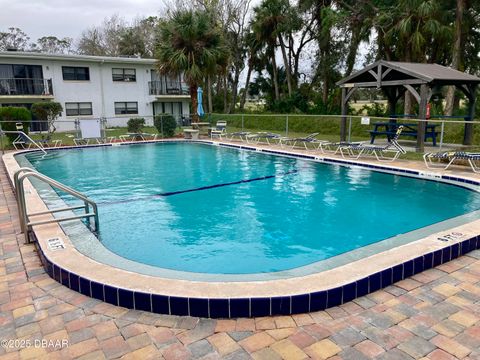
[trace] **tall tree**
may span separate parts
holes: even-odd
[[[252,73],[255,68],[255,66],[259,64],[260,60],[259,59],[259,53],[261,50],[261,43],[257,40],[256,36],[252,31],[248,31],[245,37],[245,44],[248,50],[247,71],[244,90],[241,97],[240,101],[239,110],[243,112],[249,87]]]
[[[20,51],[27,51],[29,47],[28,42],[30,39],[25,32],[18,28],[14,27],[10,27],[7,32],[0,32],[0,51],[5,51],[9,49],[14,49]]]
[[[408,62],[432,62],[439,59],[440,54],[446,51],[451,39],[451,28],[449,27],[445,18],[445,13],[442,8],[443,4],[435,0],[400,0],[397,7],[391,11],[390,16],[394,17],[394,25],[385,35],[386,44],[391,48],[396,59]],[[405,102],[404,111],[406,115],[412,113],[412,97],[408,90],[405,94]]]
[[[452,54],[452,58],[451,67],[458,70],[462,71],[464,70],[463,51],[463,47],[465,39],[465,31],[463,22],[464,14],[466,6],[466,0],[456,0],[455,23],[455,31],[453,47]],[[445,112],[444,110],[445,115],[450,116],[453,114],[454,106],[455,86],[449,86],[447,92],[446,99]]]
[[[182,72],[190,90],[193,121],[198,121],[197,108],[198,103],[197,90],[207,76],[214,74],[218,63],[224,63],[224,59],[228,56],[228,52],[221,29],[213,23],[210,14],[204,11],[184,10],[179,10],[171,13],[167,19],[160,21],[156,46],[157,69],[162,73],[175,76]]]
[[[227,45],[230,49],[231,71],[231,91],[232,93],[230,105],[228,109],[229,114],[233,112],[236,106],[240,76],[245,67],[245,63],[247,52],[246,38],[248,34],[247,25],[248,27],[248,16],[250,8],[250,4],[251,0],[233,0],[227,1],[226,8],[229,14],[228,18],[226,35]]]
[[[259,40],[267,43],[271,54],[272,65],[276,68],[275,50],[277,43],[280,47],[287,79],[288,94],[291,96],[293,92],[292,77],[290,64],[288,60],[286,49],[286,45],[284,41],[284,34],[290,32],[293,26],[298,24],[295,14],[288,0],[263,0],[261,4],[254,8],[254,19],[253,28],[256,33]],[[274,70],[274,76],[277,76],[275,68]],[[277,92],[276,90],[276,96],[278,101]]]
[[[95,26],[88,29],[83,32],[78,42],[77,46],[79,54],[95,55],[116,56],[121,55],[119,45],[121,40],[122,34],[124,34],[127,28],[127,24],[125,20],[118,15],[114,15],[104,19],[103,23],[99,26]]]
[[[71,53],[72,49],[71,50],[73,39],[67,37],[60,39],[54,36],[45,36],[38,39],[35,49],[41,52],[47,53],[60,54]]]

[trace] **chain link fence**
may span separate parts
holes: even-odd
[[[427,120],[408,118],[389,118],[369,116],[346,116],[345,131],[347,141],[372,141],[376,143],[384,143],[387,139],[392,128],[400,124],[407,125],[400,140],[415,147],[418,124],[426,121],[426,130],[425,145],[431,151],[438,151],[447,149],[480,147],[480,121],[469,121],[462,117],[450,118],[434,118]],[[340,141],[342,115],[253,114],[207,114],[200,121],[209,123],[211,127],[215,127],[217,121],[227,121],[227,132],[241,131],[258,132],[272,132],[291,137],[296,137],[319,132],[318,138],[333,141]],[[158,129],[154,128],[154,116],[144,116],[132,115],[107,118],[100,118],[107,133],[126,132],[128,120],[134,117],[140,117],[145,119],[145,127],[152,131],[162,134],[162,128]],[[75,119],[70,120],[57,120],[54,124],[57,130],[54,136],[70,136],[78,131],[75,125]],[[173,115],[178,126],[177,133],[192,125],[190,116]],[[471,127],[473,136],[471,143],[465,143],[465,127]],[[33,137],[43,136],[46,132],[31,132]],[[0,121],[0,129],[5,127],[5,123],[11,123],[16,121]],[[3,146],[8,145],[8,141],[2,138]],[[41,126],[30,126],[31,129],[41,129]],[[32,123],[42,123],[38,120]]]

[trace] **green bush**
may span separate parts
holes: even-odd
[[[23,132],[28,133],[30,121],[31,121],[31,112],[27,108],[21,107],[0,107],[0,114],[1,128],[6,131],[16,131],[16,122],[23,122]],[[6,134],[12,143],[18,135],[16,134]]]
[[[53,133],[57,130],[54,125],[55,120],[62,114],[63,108],[61,104],[57,102],[39,102],[32,104],[31,111],[32,113],[37,119],[47,121],[48,125],[48,131],[51,135]]]
[[[159,114],[155,116],[154,121],[154,125],[159,133],[161,133],[163,137],[173,137],[175,133],[175,130],[177,126],[177,123],[173,115],[169,114]]]
[[[131,133],[141,133],[143,128],[145,125],[145,119],[143,118],[130,118],[127,123],[127,131]]]

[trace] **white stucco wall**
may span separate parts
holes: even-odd
[[[143,59],[69,56],[59,56],[55,57],[43,56],[39,59],[35,59],[35,55],[25,56],[20,52],[16,58],[14,53],[0,53],[0,64],[42,65],[44,79],[52,79],[54,101],[61,103],[64,108],[66,102],[92,102],[92,116],[82,116],[82,118],[95,118],[106,117],[108,126],[126,126],[127,121],[132,117],[145,117],[148,124],[153,124],[153,103],[162,101],[169,102],[181,102],[183,115],[189,116],[189,99],[184,96],[171,95],[167,97],[158,97],[149,95],[148,83],[151,79],[151,72],[154,67],[154,60]],[[90,81],[73,81],[63,80],[62,66],[89,67]],[[122,82],[112,80],[112,68],[127,68],[136,70],[136,81]],[[138,102],[138,114],[115,115],[114,102]],[[58,131],[74,130],[74,120],[79,116],[66,116],[65,110],[55,125]],[[0,96],[0,103],[30,103],[44,100],[40,99],[30,99],[18,97],[13,98]]]

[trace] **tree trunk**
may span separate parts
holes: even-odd
[[[240,74],[240,69],[236,68],[235,67],[235,72],[234,79],[232,85],[232,97],[228,113],[234,113],[237,99],[238,91],[238,86]]]
[[[247,73],[245,86],[244,91],[241,98],[239,108],[240,111],[243,111],[246,100],[246,98],[250,81],[253,65],[251,65],[249,64]]]
[[[273,46],[271,57],[272,61],[272,65],[273,69],[272,71],[273,75],[273,81],[275,96],[275,100],[279,100],[280,98],[279,87],[278,80],[277,67],[275,57],[275,51]]]
[[[228,109],[228,104],[227,100],[228,92],[228,87],[227,74],[225,73],[223,77],[223,94],[224,108],[223,112],[226,113],[227,113]]]
[[[465,8],[465,0],[457,0],[456,5],[455,37],[453,49],[452,60],[452,68],[454,69],[461,70],[463,61],[462,62],[462,57],[463,53],[462,48],[463,39],[462,38],[463,16]],[[446,97],[445,114],[450,117],[453,113],[455,102],[455,86],[449,86]]]
[[[193,84],[191,85],[190,86],[191,106],[191,116],[192,122],[197,122],[199,121],[199,117],[197,111],[198,104],[197,91],[197,85]]]
[[[289,97],[292,96],[292,88],[291,71],[286,52],[285,45],[283,41],[283,39],[281,35],[278,36],[278,37],[281,49],[286,75],[287,81],[288,93]]]
[[[410,92],[408,91],[405,92],[404,103],[404,114],[406,115],[410,115],[412,112],[412,96]]]
[[[207,78],[207,84],[208,102],[208,112],[211,114],[213,111],[213,107],[212,90],[212,86],[211,77],[210,74]]]
[[[349,76],[352,72],[355,64],[356,54],[357,56],[358,49],[360,42],[360,29],[358,28],[354,28],[356,29],[352,29],[352,36],[346,61],[347,68],[346,71],[345,76]],[[357,26],[359,27],[358,23]]]

